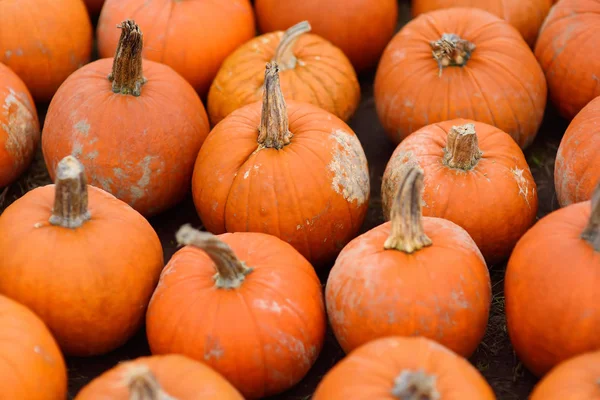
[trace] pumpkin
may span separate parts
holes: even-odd
[[[370,192],[367,160],[359,140],[348,125],[330,113],[311,104],[284,100],[281,90],[277,63],[267,63],[265,74],[265,87],[262,104],[257,102],[236,110],[214,127],[198,155],[192,180],[193,201],[206,230],[216,234],[244,231],[272,234],[289,243],[317,267],[332,261],[345,244],[357,234],[365,218]]]
[[[218,373],[201,363],[180,355],[140,357],[134,360],[123,362],[112,368],[93,380],[78,393],[74,400],[128,400],[132,399],[165,400],[194,400],[198,399],[215,400],[244,400],[238,391]]]
[[[114,59],[101,59],[85,66],[69,77],[56,94],[49,107],[43,130],[42,148],[45,161],[52,178],[58,162],[68,154],[75,156],[85,165],[88,179],[91,185],[99,187],[121,199],[145,216],[155,215],[178,203],[189,190],[194,163],[199,150],[209,131],[208,118],[203,105],[195,90],[169,66],[142,59],[143,35],[135,21],[127,20],[120,25],[121,35],[119,48]]]
[[[92,26],[85,6],[82,0],[22,0],[20,1],[0,1],[0,62],[12,69],[25,83],[35,100],[41,102],[48,102],[61,84],[69,75],[90,60],[92,45]]]
[[[332,368],[325,376],[318,386],[312,400],[351,400],[374,399],[419,400],[453,399],[468,400],[496,400],[492,389],[476,369],[463,358],[434,341],[421,337],[387,337],[370,342],[358,348]]]
[[[539,37],[535,47],[535,54],[545,73],[551,99],[560,114],[565,118],[570,120],[593,99],[600,95],[600,87],[596,73],[600,68],[600,57],[596,56],[600,41],[595,35],[600,24],[600,5],[597,0],[561,0],[552,9],[540,30]]]
[[[328,277],[325,293],[328,317],[334,333],[343,350],[347,353],[369,341],[386,336],[423,336],[435,340],[466,358],[472,354],[482,339],[486,329],[491,301],[491,287],[489,273],[482,255],[466,231],[450,221],[439,218],[422,217],[421,194],[423,183],[423,171],[415,166],[408,166],[399,177],[399,189],[391,210],[391,220],[354,239],[340,253]]]
[[[101,189],[87,185],[82,164],[72,156],[67,156],[58,165],[55,184],[34,189],[10,205],[0,217],[0,276],[0,293],[29,307],[46,323],[66,355],[83,356],[103,354],[120,346],[134,334],[143,322],[145,310],[159,277],[163,264],[162,248],[158,237],[146,219],[122,202]]]
[[[0,63],[0,188],[8,185],[16,180],[25,170],[31,164],[35,151],[40,140],[40,128],[37,113],[34,102],[27,88],[23,82],[12,70]]]
[[[90,14],[94,16],[97,16],[100,12],[104,3],[105,0],[85,0],[86,5]]]
[[[67,373],[64,360],[56,342],[47,328],[37,315],[24,306],[4,296],[0,296],[0,373],[2,377],[2,398],[7,399],[34,400],[50,400],[65,399],[67,395]]]
[[[522,151],[509,135],[494,126],[470,120],[456,119],[426,126],[412,134],[398,145],[386,167],[382,180],[381,192],[384,217],[389,220],[395,195],[401,183],[398,178],[408,167],[419,165],[424,171],[423,213],[427,216],[447,219],[464,228],[473,239],[489,264],[495,264],[508,258],[517,241],[535,222],[538,206],[538,199],[535,182]]]
[[[207,93],[211,83],[225,58],[239,46],[255,36],[255,22],[252,6],[248,0],[207,1],[203,0],[188,0],[184,1],[166,0],[106,0],[99,18],[97,29],[98,49],[100,57],[112,57],[118,47],[119,38],[113,27],[125,19],[134,19],[146,34],[147,44],[143,55],[145,59],[165,64],[171,67],[182,76],[203,96]]]
[[[499,18],[483,10],[472,8],[448,8],[423,14],[409,22],[395,36],[385,50],[375,75],[374,94],[378,116],[391,140],[398,143],[411,133],[429,124],[456,118],[467,118],[490,124],[511,135],[521,148],[527,147],[535,137],[543,117],[546,101],[547,89],[543,73],[529,47],[515,28]]]
[[[208,364],[227,379],[249,400],[280,393],[299,382],[313,365],[323,345],[326,323],[326,319],[320,283],[312,266],[288,244],[273,236],[260,233],[245,232],[215,236],[207,232],[200,232],[185,224],[176,234],[177,242],[186,246],[173,255],[163,272],[148,309],[146,321],[148,341],[153,354],[182,354]]]
[[[312,27],[305,21],[293,26],[284,32],[280,31],[266,34],[255,38],[240,47],[225,60],[211,87],[208,97],[208,110],[211,122],[214,126],[233,111],[245,105],[261,100],[264,88],[263,71],[266,62],[275,61],[279,66],[282,91],[287,99],[301,101],[314,104],[346,121],[351,117],[356,110],[360,99],[360,88],[355,71],[343,52],[321,37],[308,33]]]
[[[362,72],[376,65],[382,52],[395,31],[398,17],[398,4],[396,0],[314,0],[292,1],[268,0],[255,0],[254,4],[258,25],[261,32],[269,32],[283,30],[302,20],[308,20],[313,28],[314,33],[328,40],[341,49],[348,57],[358,72]]]
[[[600,351],[596,351],[577,356],[561,363],[550,371],[537,385],[534,389],[529,400],[561,400],[565,399],[574,400],[583,400],[598,399],[599,394],[598,389],[600,373]]]
[[[543,218],[520,239],[509,260],[505,278],[505,303],[508,333],[517,355],[526,367],[537,376],[542,376],[562,361],[586,352],[600,349],[600,339],[597,334],[597,328],[600,324],[600,306],[595,300],[598,292],[597,273],[600,262],[600,183],[596,188],[591,200],[570,205],[553,212]]]
[[[528,44],[532,47],[534,46],[539,30],[551,7],[551,1],[547,0],[530,0],[526,2],[515,0],[448,0],[412,0],[412,5],[411,7],[413,16],[417,16],[421,14],[439,9],[454,7],[473,7],[482,9],[491,13],[505,20],[517,29]]]
[[[561,206],[565,206],[582,201],[590,200],[595,186],[600,179],[600,97],[597,97],[584,107],[571,122],[561,140],[557,153],[554,172],[554,178],[557,198]]]

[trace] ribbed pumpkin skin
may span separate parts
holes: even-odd
[[[551,100],[564,118],[571,119],[594,98],[600,95],[600,87],[598,83],[600,66],[600,57],[598,57],[598,48],[600,48],[600,37],[596,34],[600,28],[600,3],[596,0],[560,0],[552,9],[542,27],[535,48],[535,54],[546,75]]]
[[[312,32],[321,36],[330,41],[347,55],[358,73],[376,65],[381,54],[396,28],[398,13],[398,4],[396,0],[308,0],[292,1],[270,0],[256,0],[254,5],[256,12],[258,25],[261,32],[269,32],[283,30],[303,20],[308,20],[313,28]]]
[[[453,7],[473,7],[482,9],[491,13],[507,21],[519,31],[529,46],[533,47],[536,41],[539,30],[552,5],[550,0],[529,0],[527,1],[515,0],[412,0],[412,12],[413,16],[417,16],[423,13],[439,9]]]
[[[422,337],[389,337],[370,342],[355,350],[330,370],[325,376],[317,388],[312,400],[362,400],[366,399],[389,400],[398,400],[398,397],[392,395],[395,379],[404,371],[416,372],[421,371],[436,378],[435,385],[441,400],[495,400],[494,394],[490,386],[474,367],[466,360],[433,341]]]
[[[392,40],[385,50],[376,73],[374,91],[377,113],[392,142],[398,143],[409,134],[426,125],[455,118],[466,118],[493,125],[511,135],[522,149],[527,147],[533,140],[541,123],[545,109],[547,90],[543,73],[531,51],[517,30],[506,22],[487,12],[479,9],[451,8],[423,14],[409,22]],[[454,33],[477,46],[464,67],[451,66],[444,68],[440,77],[438,64],[433,57],[430,42],[439,40],[443,33]]]
[[[281,87],[286,100],[293,100],[310,103],[320,107],[346,121],[354,114],[360,100],[360,88],[355,71],[347,58],[342,51],[324,39],[314,34],[302,34],[293,47],[297,62],[295,68],[281,70],[279,74]],[[251,103],[262,100],[265,64],[272,59],[283,34],[283,30],[265,34],[253,39],[240,47],[225,60],[210,89],[207,104],[211,122],[214,126],[234,110]]]
[[[556,158],[554,176],[556,193],[560,205],[564,207],[573,203],[590,200],[595,187],[600,180],[600,97],[597,97],[581,110],[571,122],[561,141]]]
[[[93,380],[78,393],[74,400],[130,400],[130,392],[124,382],[124,378],[130,368],[141,365],[149,368],[164,392],[178,400],[243,400],[243,398],[235,388],[219,374],[204,364],[190,359],[184,356],[172,354],[174,355],[140,357],[134,360],[122,362]]]
[[[255,24],[253,11],[249,0],[208,1],[204,0],[187,0],[183,1],[169,0],[106,0],[99,19],[97,30],[99,56],[104,58],[114,57],[120,33],[114,27],[127,18],[135,20],[144,34],[144,58],[169,65],[182,76],[203,96],[207,93],[211,83],[224,59],[239,46],[252,38],[255,34]]]
[[[27,88],[23,82],[12,70],[0,63],[0,188],[7,186],[18,178],[31,163],[37,146],[40,140],[40,129],[37,112],[34,102]]]
[[[567,360],[551,370],[537,385],[534,389],[529,400],[596,400],[600,398],[599,388],[600,366],[600,352],[590,352]]]
[[[585,201],[557,210],[543,218],[522,237],[515,248],[508,263],[505,280],[506,317],[509,336],[518,357],[529,370],[540,377],[562,361],[586,352],[600,349],[600,338],[597,333],[600,325],[600,304],[596,301],[600,282],[598,271],[600,264],[600,252],[595,252],[591,245],[580,237],[588,222],[591,212],[591,201]]]
[[[5,0],[0,2],[0,62],[11,68],[25,83],[36,102],[48,102],[62,83],[70,74],[90,60],[92,44],[92,29],[90,19],[83,0]]]
[[[48,329],[39,317],[26,307],[4,296],[0,296],[0,376],[2,376],[2,399],[37,400],[61,400],[67,397],[67,373],[64,360],[56,342]]]

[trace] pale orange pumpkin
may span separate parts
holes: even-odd
[[[337,340],[346,353],[372,340],[387,336],[422,336],[435,340],[466,358],[471,355],[479,344],[486,330],[491,300],[491,287],[488,269],[478,248],[465,230],[450,221],[439,218],[421,217],[421,195],[424,173],[416,166],[408,166],[398,177],[399,187],[391,212],[391,221],[383,224],[354,239],[340,253],[328,277],[325,293],[329,320]]]
[[[472,120],[456,119],[426,126],[409,136],[397,146],[384,172],[381,192],[384,215],[388,220],[395,195],[401,183],[398,178],[408,167],[419,165],[424,171],[423,215],[430,217],[437,217],[449,220],[464,228],[473,239],[489,264],[495,264],[508,258],[514,246],[521,237],[535,222],[538,206],[537,187],[523,153],[511,137],[496,127]]]
[[[7,186],[18,178],[31,163],[40,138],[40,129],[37,112],[34,102],[27,88],[23,82],[12,70],[0,63],[0,188]]]
[[[358,348],[341,361],[328,372],[318,386],[311,400],[362,400],[366,399],[389,400],[496,400],[492,389],[480,374],[469,362],[438,343],[422,337],[414,337],[406,338],[393,336],[372,341]]]
[[[591,351],[600,350],[600,338],[597,333],[600,322],[600,305],[597,301],[600,263],[600,182],[596,188],[591,200],[570,205],[555,211],[543,218],[520,239],[511,256],[507,267],[504,286],[507,324],[509,336],[518,357],[531,372],[541,377],[558,364],[572,357]]]
[[[307,102],[320,107],[346,121],[354,114],[360,100],[360,88],[355,71],[347,58],[341,50],[319,36],[308,33],[312,26],[305,20],[293,26],[286,31],[279,31],[258,36],[241,46],[226,59],[211,86],[208,97],[208,110],[211,122],[214,126],[234,110],[262,99],[264,88],[263,72],[266,62],[275,61],[279,65],[281,89],[286,99]]]
[[[123,362],[94,379],[79,392],[74,400],[220,400],[244,400],[240,393],[219,374],[204,364],[180,355],[166,355],[160,356],[140,357],[134,360]]]
[[[214,127],[198,154],[192,180],[193,199],[200,218],[209,232],[216,233],[248,231],[272,234],[291,244],[317,268],[332,261],[343,246],[357,234],[365,218],[370,192],[368,165],[361,143],[349,126],[334,115],[311,104],[284,100],[280,85],[277,63],[268,63],[264,74],[265,86],[263,103],[257,102],[236,110]]]
[[[142,324],[146,308],[159,277],[163,264],[162,247],[157,235],[145,218],[121,201],[99,188],[87,186],[82,164],[72,156],[67,156],[58,164],[56,183],[34,189],[10,205],[0,216],[0,293],[29,307],[47,324],[61,348],[67,355],[86,356],[109,352],[126,342]]]
[[[177,252],[165,267],[148,309],[146,321],[148,341],[153,354],[182,354],[210,365],[230,382],[249,400],[276,394],[290,388],[302,379],[316,360],[324,341],[326,319],[320,283],[312,266],[288,244],[273,236],[259,233],[236,233],[217,236],[185,226],[176,233],[178,242],[187,246]]]
[[[67,395],[67,373],[63,357],[56,342],[46,326],[39,317],[26,307],[4,296],[0,296],[0,374],[2,382],[1,391],[3,399],[26,400],[56,400],[65,399]]]

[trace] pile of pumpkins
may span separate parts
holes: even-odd
[[[55,0],[51,2],[7,0],[0,3],[0,187],[7,187],[26,171],[39,145],[54,184],[33,189],[7,207],[0,217],[0,365],[3,399],[65,399],[67,375],[63,356],[102,355],[123,345],[145,323],[152,356],[124,362],[89,383],[76,399],[255,399],[283,392],[303,379],[320,354],[328,322],[347,356],[323,378],[312,399],[494,399],[493,390],[466,360],[484,338],[492,296],[488,266],[509,259],[505,279],[506,313],[509,336],[522,363],[542,379],[531,399],[589,399],[596,393],[600,370],[600,307],[593,302],[600,288],[600,129],[600,38],[594,35],[600,20],[598,0],[436,0],[412,0],[413,19],[396,33],[398,1],[270,0],[175,1],[105,0]],[[359,104],[361,92],[357,75],[376,67],[374,94],[378,116],[396,150],[387,164],[381,186],[383,224],[359,236],[368,207],[372,181],[362,144],[347,123]],[[522,151],[537,137],[548,95],[561,116],[572,121],[561,142],[555,165],[555,180],[560,209],[537,221],[537,188]],[[147,218],[177,205],[191,189],[197,212],[208,233],[184,224],[175,237],[182,247],[164,266],[162,245]],[[96,35],[100,59],[90,63],[93,37],[89,14],[99,14]],[[332,264],[324,295],[316,272]],[[36,107],[50,102],[41,134]]]

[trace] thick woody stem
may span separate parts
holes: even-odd
[[[108,75],[108,79],[112,82],[112,92],[127,95],[140,96],[142,85],[147,82],[143,75],[142,62],[143,35],[138,25],[132,20],[126,20],[116,27],[122,29],[113,63],[112,72]]]
[[[55,197],[52,214],[49,220],[50,224],[67,228],[78,228],[91,218],[88,208],[88,188],[83,166],[74,156],[67,156],[59,162],[56,170]]]
[[[281,89],[278,75],[279,69],[276,62],[271,62],[266,64],[261,121],[259,128],[258,142],[262,147],[280,149],[291,142],[292,133],[289,130],[289,126],[287,109]]]
[[[400,400],[440,400],[441,396],[437,390],[436,385],[436,377],[425,373],[424,371],[417,371],[403,370],[394,382],[394,386],[392,390],[392,395]]]
[[[125,374],[124,384],[129,388],[129,400],[177,400],[177,399],[167,394],[161,387],[153,373],[146,365],[140,364],[130,366]]]
[[[211,259],[214,263],[217,272],[214,277],[216,287],[224,289],[233,289],[239,287],[243,282],[248,274],[252,272],[252,268],[246,267],[244,263],[237,258],[233,251],[227,244],[220,240],[214,235],[208,232],[199,231],[186,224],[181,227],[176,234],[176,240],[181,245],[191,245],[204,251]]]
[[[592,195],[591,202],[591,214],[587,225],[581,236],[585,240],[593,247],[595,251],[600,252],[600,183],[598,183]]]
[[[409,254],[421,249],[432,244],[431,239],[425,234],[422,223],[422,214],[421,195],[423,187],[423,172],[419,167],[413,166],[406,170],[404,176],[400,178],[400,185],[392,206],[390,216],[391,230],[390,235],[384,243],[384,248],[398,250]]]
[[[471,169],[477,164],[483,153],[478,146],[478,139],[476,133],[474,124],[469,123],[461,126],[453,126],[448,133],[446,147],[444,150],[443,163],[449,167],[467,171]]]
[[[301,35],[310,31],[311,27],[308,21],[303,21],[289,28],[283,35],[272,60],[279,65],[280,70],[292,69],[296,67],[297,59],[293,52],[293,47],[297,40]]]
[[[433,57],[438,64],[439,70],[439,76],[441,76],[443,68],[450,66],[461,66],[465,65],[471,56],[471,54],[476,48],[475,44],[461,38],[457,35],[444,33],[439,40],[430,42]]]

